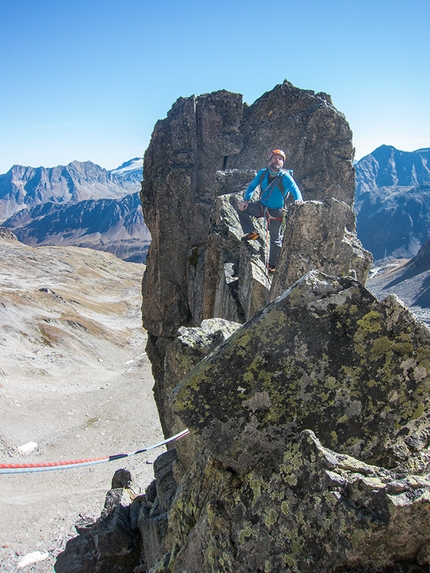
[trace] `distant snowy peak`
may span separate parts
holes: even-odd
[[[141,157],[137,157],[123,163],[122,165],[115,169],[110,172],[115,173],[137,170],[142,171],[143,167],[143,160]]]
[[[123,181],[127,181],[141,183],[143,176],[143,159],[138,157],[125,162],[117,168],[110,171],[113,176]]]

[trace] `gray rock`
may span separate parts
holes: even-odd
[[[271,291],[272,299],[278,296],[308,272],[315,268],[327,274],[337,276],[351,276],[364,284],[372,264],[372,255],[363,249],[355,234],[355,221],[350,207],[341,201],[332,198],[324,202],[318,201],[310,201],[300,206],[293,206],[288,213],[286,223],[286,231],[283,248],[280,254],[277,270],[275,274]]]
[[[421,471],[428,463],[427,449],[430,437],[429,386],[430,331],[394,296],[379,302],[357,281],[350,278],[335,278],[313,270],[257,315],[187,374],[174,393],[174,407],[186,426],[199,435],[204,445],[217,457],[240,473],[247,473],[257,466],[272,472],[281,458],[286,443],[297,433],[307,429],[313,430],[325,447],[389,468],[403,463]]]
[[[115,473],[112,479],[111,489],[118,489],[120,488],[129,489],[135,492],[136,494],[139,493],[139,488],[134,482],[131,473],[128,469],[124,468],[119,468]]]
[[[410,571],[422,571],[415,560],[417,552],[421,563],[425,563],[430,527],[427,517],[430,501],[429,477],[405,473],[401,476],[390,470],[366,463],[323,447],[312,431],[304,430],[286,445],[277,471],[263,480],[260,465],[241,479],[211,456],[202,453],[182,483],[181,489],[171,510],[166,540],[171,550],[168,572],[177,573],[268,571],[310,573],[320,572],[388,573]],[[160,566],[150,569],[153,573],[165,570]]]
[[[271,282],[264,272],[264,229],[260,228],[262,240],[248,244],[240,243],[241,232],[235,206],[257,169],[265,166],[271,148],[280,146],[287,151],[287,167],[292,169],[305,198],[311,205],[298,212],[292,208],[287,222],[293,232],[285,239],[278,277],[273,281],[274,296],[293,284],[299,275],[316,267],[335,275],[353,275],[364,282],[370,263],[370,256],[363,251],[355,233],[355,219],[352,209],[355,185],[354,180],[352,134],[344,116],[333,107],[329,96],[299,89],[285,82],[249,106],[243,103],[241,95],[223,91],[177,100],[165,119],[157,122],[144,161],[145,178],[141,195],[144,217],[152,236],[143,283],[143,324],[148,332],[147,353],[151,360],[155,382],[154,390],[164,431],[169,436],[174,430],[165,403],[165,357],[181,326],[199,326],[204,319],[219,317],[235,322],[245,322],[268,302]],[[324,266],[317,254],[322,248],[329,259]]]
[[[177,460],[176,450],[173,449],[159,456],[154,463],[154,474],[156,478],[157,496],[157,500],[161,510],[164,511],[169,511],[177,487],[172,470],[172,464]]]
[[[176,451],[177,450],[173,449],[160,455],[156,460],[154,464],[154,473],[155,479],[153,483],[155,486],[155,492],[148,491],[146,495],[137,501],[138,508],[137,515],[137,525],[141,533],[145,563],[148,569],[157,563],[157,562],[163,554],[162,545],[167,530],[168,520],[168,511],[170,510],[177,487],[177,484],[173,472],[173,465],[177,458]]]
[[[77,528],[79,535],[69,540],[64,551],[58,555],[55,565],[55,573],[110,573],[114,571],[130,571],[140,563],[142,541],[138,531],[132,529],[130,519],[130,506],[132,499],[125,488],[110,489],[106,496],[105,505],[100,518],[93,523],[86,523],[82,526]]]
[[[183,422],[174,411],[169,399],[169,395],[186,374],[200,361],[228,338],[233,332],[239,328],[240,324],[231,322],[221,319],[211,319],[203,321],[200,327],[181,327],[178,331],[178,337],[167,349],[165,359],[165,385],[157,403],[160,410],[164,413],[163,417],[167,430],[175,434],[184,429]],[[179,481],[183,471],[189,467],[195,456],[202,446],[197,436],[190,435],[174,443],[180,460],[173,467]]]

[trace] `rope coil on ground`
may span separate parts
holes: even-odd
[[[35,472],[48,471],[66,469],[86,466],[109,462],[143,453],[162,446],[174,441],[178,440],[190,433],[187,428],[181,432],[163,441],[153,445],[131,452],[102,457],[88,459],[67,461],[34,463],[24,464],[0,464],[0,474],[30,473]]]

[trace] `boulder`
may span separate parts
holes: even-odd
[[[204,451],[184,479],[170,513],[164,548],[168,551],[150,573],[215,573],[258,572],[272,571],[290,573],[413,573],[428,571],[430,525],[427,517],[430,506],[430,482],[427,475],[402,474],[374,465],[369,465],[353,457],[323,447],[312,431],[305,429],[286,444],[276,472],[263,479],[258,465],[249,473],[241,477]]]
[[[357,281],[349,277],[330,277],[319,271],[311,271],[271,304],[265,307],[185,376],[173,395],[174,408],[187,427],[198,436],[213,455],[240,474],[247,473],[258,466],[268,473],[275,471],[287,443],[297,434],[307,429],[314,431],[323,446],[388,469],[407,464],[413,471],[425,469],[430,460],[427,449],[430,442],[430,331],[393,295],[380,302]]]

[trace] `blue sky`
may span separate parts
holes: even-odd
[[[251,103],[285,79],[300,88],[329,93],[337,109],[344,113],[353,131],[357,160],[385,143],[407,151],[430,146],[430,33],[430,0],[280,0],[272,3],[259,0],[163,0],[12,0],[0,0],[0,173],[5,173],[14,164],[51,167],[76,160],[90,160],[111,170],[129,159],[144,154],[155,122],[164,117],[177,98],[224,89],[243,94],[245,102]]]

